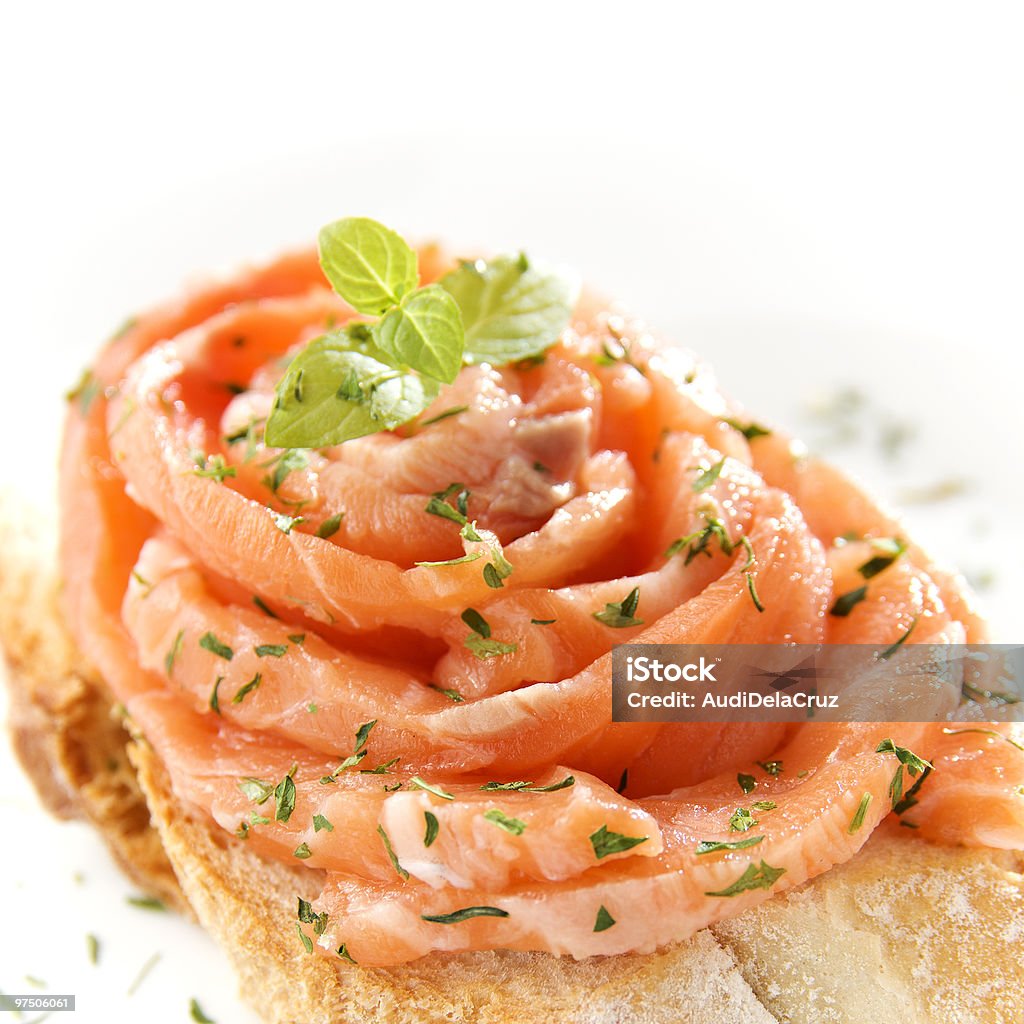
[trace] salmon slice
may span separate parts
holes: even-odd
[[[774,777],[755,765],[740,765],[758,773],[757,789],[745,795],[731,773],[692,789],[677,790],[668,797],[639,801],[662,825],[665,850],[657,857],[618,864],[599,862],[572,883],[553,883],[540,888],[525,882],[501,891],[475,890],[439,891],[408,881],[368,887],[331,873],[315,908],[329,916],[319,944],[328,951],[343,944],[359,964],[384,965],[442,950],[452,952],[479,947],[545,951],[578,958],[631,951],[648,952],[806,881],[856,852],[889,809],[889,790],[896,756],[874,752],[889,726],[808,726],[778,754],[783,768]],[[914,743],[922,737],[924,726],[903,726],[898,743]],[[498,912],[447,922],[444,917],[481,906]],[[717,842],[751,843],[737,850],[700,850]],[[745,810],[753,823],[739,832],[729,826]]]
[[[62,551],[68,620],[78,643],[165,765],[176,795],[263,856],[310,869],[304,900],[326,879],[320,899],[300,911],[300,922],[327,953],[342,945],[364,965],[393,965],[434,951],[505,947],[577,956],[651,950],[781,892],[852,856],[882,819],[896,817],[934,841],[1024,847],[1024,753],[1010,728],[988,726],[610,722],[611,647],[618,642],[871,644],[899,649],[985,638],[965,585],[905,538],[901,525],[840,473],[800,452],[785,434],[744,431],[747,415],[721,392],[710,368],[587,297],[543,362],[465,369],[414,424],[315,452],[267,450],[261,432],[288,354],[353,314],[327,287],[308,252],[257,269],[144,316],[108,346],[69,413],[62,467]],[[443,255],[421,252],[424,281],[445,272]],[[452,517],[426,512],[435,493],[446,494]]]

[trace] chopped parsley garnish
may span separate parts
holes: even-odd
[[[158,912],[163,912],[167,909],[165,904],[160,900],[151,896],[130,896],[126,898],[125,902],[135,908]]]
[[[985,735],[991,738],[1003,740],[1019,750],[1024,751],[1024,745],[1018,742],[1011,737],[1003,734],[994,729],[978,728],[974,728],[952,729],[945,726],[942,731],[947,735],[957,735],[969,733],[973,733]]]
[[[296,923],[296,927],[297,933],[307,954],[313,954],[313,942],[303,930],[300,923]]]
[[[454,801],[455,796],[437,785],[428,783],[418,776],[413,776],[409,781],[411,786],[412,785],[442,799],[449,801]]]
[[[448,408],[440,413],[426,420],[421,421],[419,425],[421,427],[429,426],[467,411],[470,406],[462,405]]]
[[[312,819],[315,832],[325,831],[330,832],[334,832],[334,826],[326,817],[320,814],[315,814]]]
[[[340,528],[341,522],[345,514],[344,512],[340,512],[324,520],[319,526],[316,531],[316,536],[322,539],[327,539],[337,533]]]
[[[461,703],[466,700],[457,690],[449,688],[445,688],[433,683],[428,683],[429,687],[442,694],[455,703]]]
[[[274,792],[274,787],[263,781],[252,777],[247,777],[239,780],[238,787],[243,794],[251,801],[260,806],[267,801]]]
[[[302,633],[297,633],[295,634],[289,634],[287,638],[291,643],[298,645],[302,645],[306,638],[306,634]]]
[[[765,612],[765,606],[760,599],[756,589],[756,585],[754,575],[751,571],[745,573],[748,591],[755,607],[759,613]]]
[[[253,595],[252,600],[254,605],[261,611],[268,616],[274,619],[279,619],[278,615],[272,611],[259,595]]]
[[[749,441],[764,436],[770,436],[773,432],[769,429],[761,426],[755,422],[751,422],[745,425],[736,419],[726,418],[722,421],[739,432]]]
[[[431,811],[424,811],[424,817],[425,823],[424,846],[429,848],[436,839],[439,833],[439,822],[437,817]]]
[[[545,793],[558,791],[573,786],[576,782],[574,775],[569,775],[560,781],[543,787],[530,787],[528,791],[539,793]]]
[[[307,859],[312,856],[312,852],[306,842],[302,842],[294,851],[293,856],[299,859]]]
[[[244,820],[239,823],[234,835],[241,840],[246,840],[249,838],[250,830],[250,824]]]
[[[284,656],[287,652],[287,646],[282,644],[264,644],[255,647],[256,656],[261,658],[270,656],[279,658]]]
[[[398,875],[405,880],[409,880],[409,873],[400,864],[394,851],[390,840],[385,830],[382,825],[378,825],[377,830],[392,865]]]
[[[916,627],[919,618],[915,616],[907,630],[889,647],[877,655],[879,660],[887,660],[894,656],[911,635]]]
[[[591,834],[589,838],[596,857],[599,860],[610,855],[627,851],[647,841],[648,837],[633,837],[609,831],[603,824],[598,830]]]
[[[348,951],[346,943],[342,943],[336,951],[336,955],[341,959],[346,961],[356,966],[357,962]]]
[[[483,817],[505,831],[513,835],[519,836],[526,830],[527,823],[517,818],[506,816],[503,812],[496,808],[492,808],[485,812]]]
[[[775,801],[769,800],[763,800],[752,803],[752,809],[763,812],[776,809],[778,805]]]
[[[516,644],[491,639],[491,627],[479,612],[472,608],[467,608],[461,615],[462,620],[472,631],[469,637],[464,640],[464,646],[481,660],[512,653],[518,649]]]
[[[377,723],[377,720],[371,720],[361,725],[358,729],[355,735],[355,752],[359,754],[367,744],[370,733]]]
[[[473,551],[460,556],[449,559],[436,561],[418,561],[414,564],[419,567],[437,567],[464,564],[475,561],[483,557],[483,551]]]
[[[253,678],[243,685],[236,693],[232,699],[232,704],[241,704],[247,695],[257,689],[260,685],[262,681],[262,677],[261,673],[256,673]]]
[[[102,389],[91,370],[86,369],[82,374],[77,384],[65,397],[68,402],[77,402],[82,416],[86,416],[95,398],[101,393]]]
[[[725,889],[718,891],[707,891],[704,895],[718,897],[732,897],[746,891],[761,889],[770,889],[779,878],[786,872],[786,868],[774,868],[761,859],[759,866],[751,863],[737,881]]]
[[[198,1002],[196,998],[190,998],[189,1010],[192,1020],[199,1024],[217,1024],[214,1020],[205,1014]]]
[[[479,788],[483,791],[522,791],[528,789],[532,784],[530,781],[521,781],[501,782],[492,781],[485,784]]]
[[[503,587],[502,577],[501,576],[493,563],[489,562],[484,566],[483,573],[483,578],[486,584],[493,589],[499,589]]]
[[[707,525],[703,528],[674,541],[664,553],[664,558],[670,558],[684,549],[688,549],[684,563],[687,567],[698,555],[712,556],[709,546],[712,540],[717,540],[721,551],[727,556],[731,555],[736,545],[731,539],[723,523],[717,518],[704,513],[704,517]]]
[[[763,762],[759,761],[756,762],[766,773],[774,777],[780,775],[783,769],[783,760],[772,760]]]
[[[274,472],[263,478],[263,483],[275,494],[288,476],[293,472],[307,468],[309,464],[309,457],[307,452],[297,448],[293,448],[285,451],[274,460]]]
[[[192,453],[195,464],[193,472],[196,476],[213,479],[222,484],[226,477],[235,477],[237,473],[236,467],[227,465],[222,455],[216,455],[209,457],[204,453],[196,451]]]
[[[920,776],[911,788],[903,795],[902,799],[897,800],[893,805],[892,810],[899,816],[918,804],[917,795],[924,783],[932,772],[933,768],[929,767],[922,772]]]
[[[700,493],[712,487],[719,477],[724,466],[725,459],[724,457],[709,468],[701,471],[694,480],[691,485],[693,493]]]
[[[462,526],[467,525],[468,501],[471,492],[460,483],[452,483],[445,490],[433,493],[425,508],[426,513],[448,519]],[[449,502],[454,496],[454,505]]]
[[[872,800],[872,793],[865,793],[862,797],[847,830],[849,835],[855,834],[862,828],[866,814]]]
[[[447,914],[435,915],[421,915],[421,919],[430,923],[449,924],[457,924],[476,917],[487,916],[503,918],[510,917],[508,912],[498,908],[487,906],[474,906],[461,909]]]
[[[709,841],[701,841],[696,849],[696,855],[703,855],[716,852],[740,850],[754,846],[764,841],[764,836],[755,836],[731,842]]]
[[[207,632],[199,639],[199,646],[204,649],[225,660],[229,661],[233,659],[234,653],[231,647],[219,641],[217,637],[211,632]]]
[[[754,790],[757,784],[756,779],[751,775],[741,773],[737,775],[737,781],[744,794],[748,794]]]
[[[628,785],[629,773],[628,768],[624,768],[621,774],[619,782],[616,788],[616,792],[621,795],[624,794]]]
[[[289,535],[294,527],[304,522],[304,517],[300,516],[293,517],[283,513],[279,513],[269,507],[268,510],[276,527],[285,534]]]
[[[98,965],[100,954],[100,942],[98,938],[95,934],[90,933],[86,935],[87,952],[90,963],[94,965]]]
[[[360,774],[381,775],[386,774],[390,774],[393,767],[399,763],[401,757],[396,757],[388,761],[379,765],[372,769],[360,769]]]
[[[554,619],[541,619],[531,618],[531,624],[542,626],[545,626],[553,624],[558,620]]]
[[[870,579],[882,572],[895,562],[907,549],[907,543],[900,538],[880,538],[871,540],[871,546],[878,554],[861,565],[858,570],[863,578]]]
[[[607,626],[614,628],[627,628],[643,624],[643,620],[635,617],[639,601],[639,587],[635,587],[620,603],[607,603],[603,611],[593,613],[593,617]]]
[[[848,616],[855,606],[866,598],[867,592],[867,584],[839,596],[835,601],[830,610],[831,615],[839,617],[844,617]]]
[[[467,608],[462,612],[461,617],[462,621],[474,632],[485,638],[491,637],[491,629],[489,624],[478,611],[472,608]]]
[[[295,765],[291,770],[286,774],[274,789],[275,805],[275,820],[282,822],[288,822],[294,810],[296,799],[296,789],[292,774],[295,769]]]
[[[299,897],[298,904],[297,916],[300,923],[313,925],[314,933],[318,936],[322,935],[325,931],[329,920],[329,914],[326,912],[316,913],[309,902]]]
[[[893,753],[900,762],[890,784],[889,791],[890,800],[894,810],[900,804],[903,793],[903,779],[904,765],[912,777],[933,768],[932,764],[914,753],[907,748],[896,745],[890,737],[880,743],[876,749],[876,753]]]
[[[602,932],[612,927],[616,922],[604,905],[601,905],[598,910],[595,921],[593,932],[596,933]]]
[[[219,702],[219,686],[224,680],[225,676],[217,676],[209,699],[209,706],[212,711],[217,714],[221,714]]]
[[[185,632],[183,629],[178,631],[171,647],[165,656],[164,663],[166,673],[169,678],[172,674],[174,666],[182,651]]]
[[[751,811],[744,808],[737,808],[730,817],[729,826],[731,831],[740,832],[744,832],[757,825],[758,821],[753,815]]]

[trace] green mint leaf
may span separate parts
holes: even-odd
[[[632,837],[610,831],[603,824],[600,829],[589,836],[595,855],[598,860],[613,854],[627,851],[647,841],[648,837]]]
[[[786,868],[773,868],[762,859],[760,865],[750,864],[746,870],[735,883],[723,890],[705,892],[705,895],[719,897],[731,897],[746,891],[758,889],[770,889],[775,882],[786,872]]]
[[[503,256],[490,261],[479,260],[461,265],[441,280],[441,286],[453,296],[461,310],[465,333],[464,361],[471,364],[486,362],[501,365],[539,355],[555,342],[569,321],[575,297],[575,287],[563,277],[534,268],[523,256]]]
[[[319,234],[320,265],[335,291],[359,313],[381,315],[415,287],[418,279],[416,254],[397,233],[368,218],[355,217],[342,219],[324,227]]]
[[[508,912],[498,908],[487,906],[474,906],[461,909],[448,914],[436,915],[421,915],[421,919],[432,923],[447,924],[453,924],[460,923],[475,917],[486,916],[505,918],[510,917]]]
[[[277,397],[266,427],[265,441],[271,447],[303,448],[326,447],[383,430],[391,430],[420,414],[436,397],[439,388],[435,381],[398,370],[369,354],[354,350],[350,333],[338,332],[313,339],[292,361],[277,388]]]
[[[397,365],[404,365],[434,380],[444,383],[452,383],[460,371],[465,338],[460,310],[454,298],[439,285],[433,284],[416,290],[405,296],[399,305],[389,311],[375,327],[373,334],[377,347]]]
[[[522,835],[528,825],[520,819],[507,816],[502,811],[496,809],[490,809],[484,813],[483,817],[505,831],[513,835]]]
[[[756,836],[732,842],[704,841],[699,843],[696,849],[696,855],[702,855],[715,852],[740,850],[751,847],[760,843],[764,840],[764,836]]]

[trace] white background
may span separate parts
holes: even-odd
[[[910,529],[944,557],[991,584],[983,594],[1001,640],[1020,641],[1024,544],[1020,539],[1024,234],[1021,23],[1015,4],[653,3],[265,4],[20,4],[6,12],[0,39],[3,367],[0,409],[6,482],[47,502],[63,392],[100,343],[130,312],[170,294],[189,278],[311,242],[319,225],[340,215],[372,214],[413,237],[442,236],[461,249],[517,247],[577,265],[583,275],[713,361],[726,385],[757,415],[799,430],[898,504],[923,487],[958,480],[966,491],[934,505],[908,504]],[[85,829],[50,823],[2,749],[0,989],[27,990],[26,972],[79,997],[78,1021],[186,1021],[192,994],[220,1024],[251,1020],[237,1005],[230,969],[196,928],[123,906],[128,890]],[[850,385],[869,396],[844,446],[811,409]],[[916,437],[895,460],[881,457],[877,433],[892,424],[914,424]],[[133,997],[125,994],[137,969],[155,951],[163,958]],[[86,962],[84,933],[104,940],[100,967]]]

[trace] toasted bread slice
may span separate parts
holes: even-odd
[[[1018,854],[934,847],[897,828],[883,828],[852,861],[801,887],[658,953],[583,960],[502,951],[430,956],[399,968],[368,969],[306,953],[296,932],[296,898],[316,895],[317,875],[306,869],[265,861],[173,796],[163,768],[143,738],[132,738],[101,680],[84,666],[61,621],[53,556],[53,528],[6,505],[0,512],[7,552],[0,569],[0,638],[8,659],[13,745],[49,809],[62,817],[83,817],[97,826],[132,880],[178,909],[193,914],[226,950],[237,968],[242,997],[270,1022],[424,1022],[680,1024],[853,1024],[883,1018],[935,1024],[1008,1024],[1019,1020],[1024,999],[1024,857]]]

